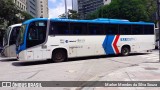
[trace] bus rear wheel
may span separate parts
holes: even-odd
[[[127,47],[123,47],[121,51],[121,54],[124,56],[128,56],[130,53],[130,49]]]
[[[55,62],[62,62],[66,60],[67,58],[66,52],[64,50],[60,49],[59,49],[55,51],[54,51],[52,55],[52,61]]]

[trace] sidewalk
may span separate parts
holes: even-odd
[[[17,59],[14,57],[4,57],[0,55],[0,60],[4,60],[11,59]]]
[[[160,81],[160,63],[158,62],[154,62],[150,63],[144,63],[137,66],[130,67],[121,69],[112,73],[109,74],[100,79],[99,81]],[[107,87],[103,88],[94,88],[94,90],[160,90],[160,87],[151,88],[145,87],[119,87],[109,88],[111,87]]]

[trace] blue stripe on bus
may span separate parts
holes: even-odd
[[[110,54],[115,54],[114,49],[113,51],[112,43],[114,39],[115,35],[107,35],[105,38],[104,42],[103,43],[103,47],[105,51],[105,52],[107,55]]]

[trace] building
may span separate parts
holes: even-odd
[[[48,18],[49,16],[48,11],[49,13],[48,4],[48,0],[27,0],[27,12],[33,16],[34,17],[39,17]]]
[[[31,16],[39,18],[38,17],[48,18],[49,17],[48,10],[48,0],[14,0],[14,2],[20,10],[25,11],[31,15]]]
[[[27,0],[27,4],[26,2],[27,6],[26,4],[27,8],[27,14],[28,12],[31,16],[36,17],[37,17],[37,13],[36,0]]]
[[[79,13],[81,18],[85,18],[87,14],[91,13],[96,10],[100,7],[104,5],[108,4],[112,1],[110,0],[79,0],[77,1],[78,5],[77,3],[78,10],[78,14]],[[72,6],[76,6],[76,3],[74,2],[75,5]],[[77,7],[73,7],[74,9]]]
[[[49,14],[48,4],[48,0],[37,0],[37,17],[49,18],[47,17],[49,17],[48,12]]]
[[[72,10],[74,10],[78,12],[78,1],[76,0],[72,0]]]
[[[26,11],[27,10],[26,7],[27,7],[26,4],[26,0],[15,0],[13,1],[21,11]]]

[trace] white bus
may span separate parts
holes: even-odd
[[[133,52],[137,52],[150,50],[154,49],[155,45],[154,24],[155,23],[139,22],[131,22],[127,20],[111,19],[106,19],[102,18],[93,20],[83,20],[61,19],[57,18],[53,19],[38,18],[36,19],[29,20],[23,23],[20,32],[17,45],[17,56],[19,60],[26,61],[28,61],[51,60],[55,62],[59,62],[67,60],[67,58],[82,57],[99,55],[120,54],[124,55],[128,55]]]
[[[16,40],[19,33],[19,31],[21,27],[22,24],[16,24],[9,26],[5,33],[3,40],[3,46],[2,55],[6,56],[7,57],[16,57]]]

